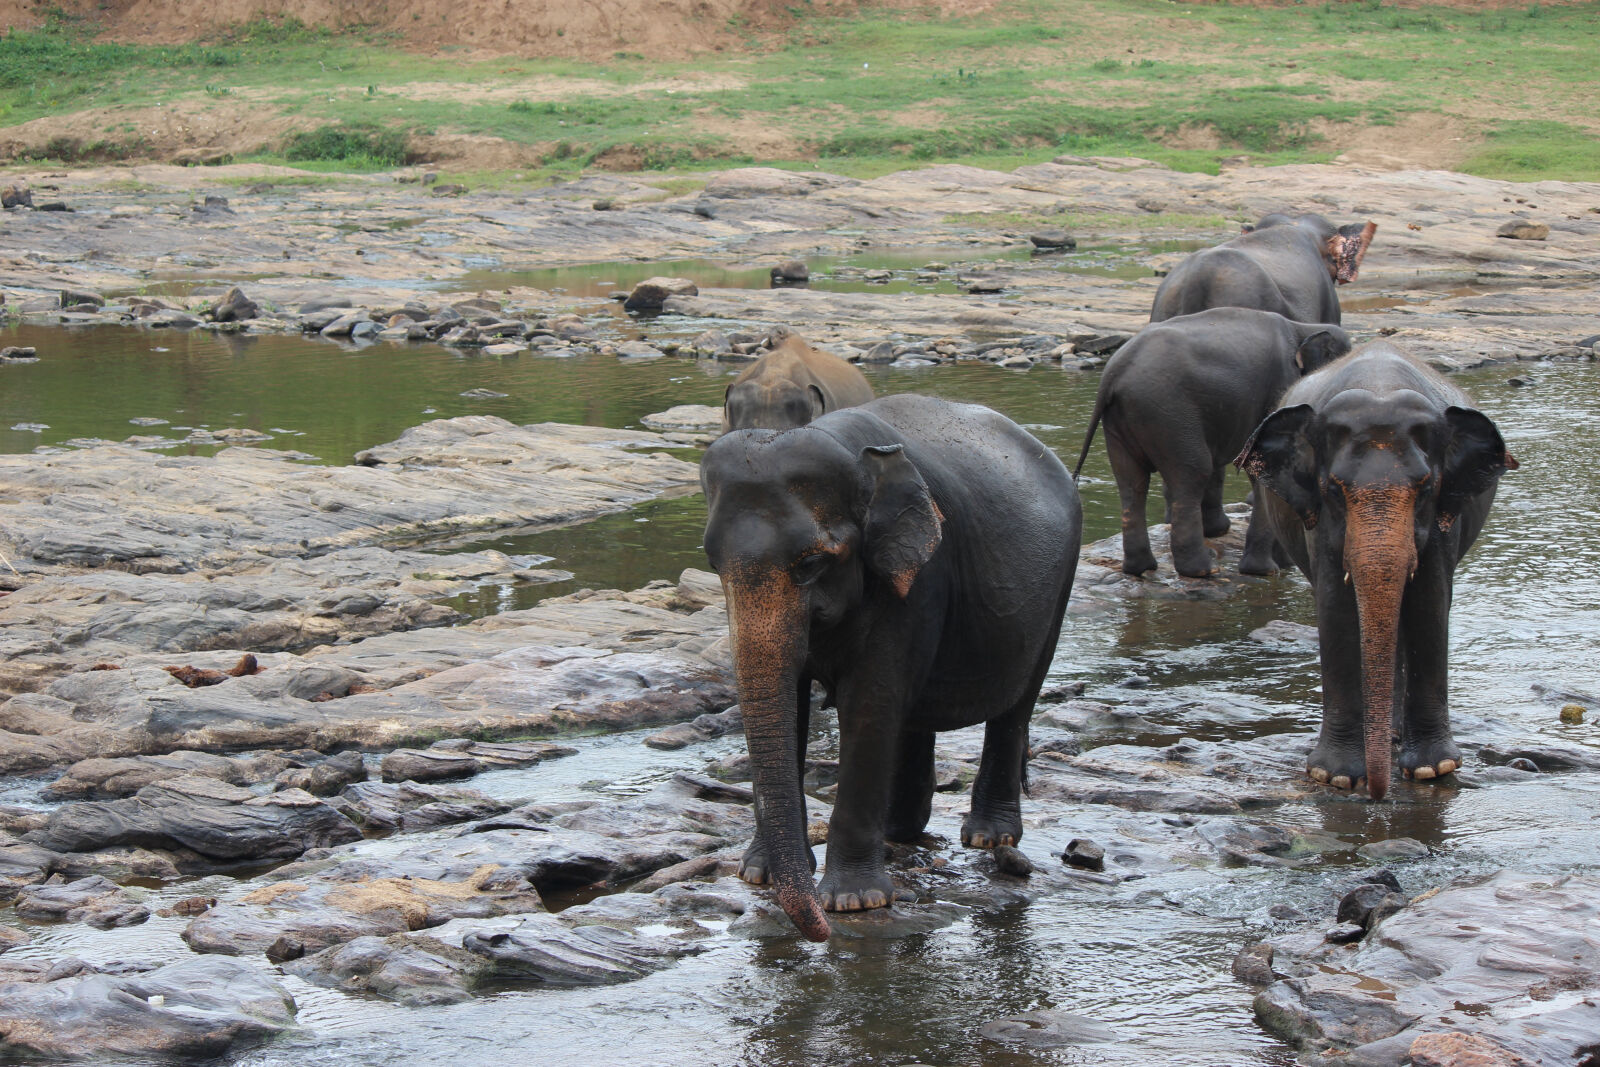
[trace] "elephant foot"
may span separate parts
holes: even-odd
[[[989,850],[1001,845],[1016,846],[1023,834],[1020,816],[1000,817],[979,816],[975,813],[969,813],[961,827],[961,842],[966,847]]]
[[[1242,557],[1239,566],[1239,572],[1245,575],[1268,576],[1275,574],[1280,568],[1266,553],[1259,555]]]
[[[1364,752],[1360,750],[1319,743],[1307,759],[1307,773],[1316,782],[1347,790],[1360,790],[1366,785]]]
[[[1231,520],[1225,515],[1220,515],[1213,518],[1205,518],[1203,528],[1203,535],[1208,539],[1218,538],[1227,534],[1231,528]]]
[[[1400,755],[1399,764],[1402,773],[1405,777],[1423,781],[1432,780],[1451,774],[1463,764],[1460,751],[1450,738],[1446,737],[1434,741],[1403,744]]]
[[[826,870],[818,887],[819,898],[825,910],[839,912],[863,911],[886,907],[899,896],[887,874],[881,869],[875,872],[863,874]]]
[[[749,884],[761,886],[771,884],[770,867],[765,846],[758,838],[747,849],[741,859],[738,874],[740,878]],[[814,854],[808,847],[805,851],[812,872],[816,870],[816,860]]]
[[[1154,554],[1147,550],[1142,553],[1129,555],[1125,554],[1122,567],[1123,573],[1136,577],[1148,572],[1157,570],[1158,566]]]
[[[1191,578],[1208,578],[1216,576],[1219,572],[1210,550],[1202,548],[1196,553],[1174,553],[1174,568],[1180,576]]]

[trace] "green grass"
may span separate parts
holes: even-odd
[[[287,20],[253,22],[205,42],[166,48],[95,41],[91,25],[63,19],[0,39],[0,125],[95,107],[140,108],[179,101],[295,116],[313,128],[252,158],[351,171],[383,169],[407,160],[417,138],[431,132],[473,134],[539,147],[541,180],[575,171],[617,145],[637,149],[647,168],[675,173],[750,159],[739,128],[782,131],[796,148],[754,161],[878,174],[915,162],[1047,159],[1057,153],[1141,155],[1176,168],[1214,172],[1230,158],[1267,163],[1329,159],[1340,129],[1390,125],[1416,115],[1448,115],[1484,136],[1462,165],[1468,172],[1515,178],[1600,179],[1594,107],[1600,74],[1588,43],[1600,38],[1600,2],[1488,12],[1391,6],[1381,0],[1340,0],[1275,7],[1174,5],[1163,0],[1006,0],[991,13],[960,19],[881,10],[843,19],[800,13],[787,36],[764,39],[761,55],[708,54],[685,62],[657,62],[626,51],[599,62],[416,55],[360,29],[335,35]],[[54,145],[62,162],[140,157],[138,132],[115,127],[91,144]],[[454,100],[408,91],[418,81],[470,85]],[[680,76],[677,92],[636,91],[642,83]],[[561,99],[545,99],[560,78],[574,85]],[[536,79],[547,89],[522,98],[515,91]],[[713,89],[693,80],[706,74],[723,80]]]

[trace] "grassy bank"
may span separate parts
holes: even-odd
[[[1443,7],[1392,8],[1376,0],[1267,7],[1174,4],[1163,0],[1010,0],[985,15],[954,20],[892,12],[844,19],[801,19],[786,36],[750,41],[750,50],[666,64],[621,51],[602,64],[406,52],[393,41],[263,21],[216,40],[168,48],[96,42],[93,25],[63,21],[0,41],[0,126],[15,155],[77,159],[171,157],[183,123],[152,123],[151,115],[237,116],[226,147],[236,159],[311,161],[355,170],[393,166],[447,135],[521,146],[528,165],[570,170],[586,165],[662,169],[735,161],[811,163],[860,173],[926,160],[1043,159],[1060,152],[1141,155],[1185,169],[1212,170],[1229,157],[1274,162],[1323,160],[1349,146],[1392,144],[1401,157],[1436,139],[1432,154],[1468,172],[1511,178],[1600,179],[1596,81],[1591,42],[1600,38],[1600,3],[1476,12]]]

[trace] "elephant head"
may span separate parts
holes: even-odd
[[[813,646],[872,601],[903,601],[942,540],[942,518],[920,473],[898,443],[851,448],[825,429],[811,426],[786,431],[748,430],[730,432],[709,447],[701,465],[708,512],[705,546],[711,567],[720,575],[727,602],[737,684],[742,706],[758,815],[778,901],[805,937],[824,941],[830,932],[811,876],[799,768],[804,739],[797,736],[798,685],[808,675]]]
[[[1313,581],[1322,593],[1326,582],[1341,580],[1353,586],[1359,634],[1364,743],[1368,790],[1373,800],[1381,799],[1388,789],[1400,617],[1403,596],[1431,539],[1446,535],[1468,502],[1493,486],[1504,471],[1517,468],[1492,420],[1475,410],[1438,404],[1407,388],[1380,396],[1359,387],[1341,391],[1316,408],[1306,403],[1277,410],[1261,423],[1235,463],[1287,504],[1307,529]]]
[[[826,401],[822,391],[816,384],[799,382],[787,377],[770,376],[765,378],[739,379],[725,390],[724,404],[723,433],[744,429],[784,429],[806,425],[826,412]]]

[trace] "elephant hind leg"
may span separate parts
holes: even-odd
[[[978,775],[973,787],[971,810],[963,821],[961,837],[964,846],[990,850],[999,845],[1016,845],[1022,837],[1020,798],[1028,745],[1028,728],[1038,687],[1030,687],[1028,700],[986,723],[985,738]]]
[[[1120,499],[1123,548],[1123,573],[1138,575],[1158,569],[1148,538],[1146,504],[1153,467],[1131,449],[1129,444],[1113,423],[1108,420],[1105,430],[1108,455],[1117,484]]]
[[[885,839],[899,843],[915,842],[920,838],[931,816],[931,798],[935,783],[934,758],[935,734],[923,731],[906,731],[901,735],[885,824]]]
[[[1216,538],[1225,535],[1231,527],[1231,521],[1223,509],[1223,492],[1227,466],[1223,464],[1216,467],[1213,471],[1202,498],[1202,515],[1203,533],[1206,538]]]

